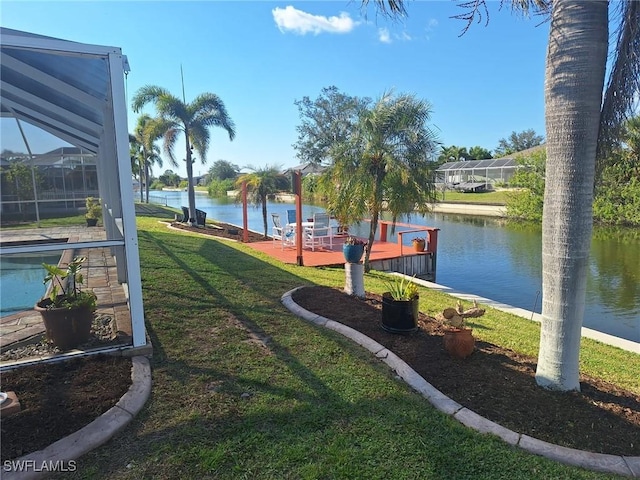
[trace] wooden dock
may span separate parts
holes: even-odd
[[[435,281],[437,250],[437,228],[409,225],[402,225],[410,228],[404,231],[396,233],[396,242],[375,240],[370,256],[370,262],[372,269],[384,271],[394,271],[431,281]],[[302,249],[302,265],[311,267],[330,266],[338,267],[346,264],[342,250],[345,236],[335,236],[331,249],[328,244],[322,247],[316,247],[315,252],[307,248]],[[299,264],[296,246],[286,246],[282,249],[282,244],[278,241],[248,242],[247,246],[279,260],[287,264]],[[428,240],[427,249],[423,252],[417,252],[410,246],[402,245],[402,235],[424,233]],[[386,239],[389,222],[381,222],[380,233]]]

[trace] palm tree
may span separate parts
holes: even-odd
[[[261,168],[247,167],[252,172],[241,175],[237,180],[236,184],[239,188],[245,181],[250,198],[250,201],[258,207],[262,208],[263,223],[264,229],[264,236],[266,239],[268,235],[267,206],[268,196],[275,194],[275,193],[288,187],[288,180],[286,176],[280,172],[280,166],[273,165]]]
[[[526,13],[530,10],[550,15],[551,22],[546,64],[545,85],[547,171],[544,198],[542,256],[543,306],[541,336],[536,381],[542,387],[562,391],[579,390],[579,351],[586,292],[586,283],[592,227],[592,210],[597,148],[602,159],[620,132],[620,126],[633,112],[634,102],[640,89],[640,62],[636,61],[640,53],[640,2],[627,0],[623,2],[568,0],[520,0],[511,4]],[[609,42],[609,5],[620,10],[617,43],[612,49],[613,59],[607,87],[603,94]],[[474,2],[461,1],[460,6],[472,7],[468,12],[456,17],[468,21],[465,31],[475,20],[480,8],[488,9],[485,0]],[[403,0],[374,0],[380,9],[391,15],[401,15],[405,13]]]
[[[364,262],[366,272],[370,270],[369,258],[384,202],[395,220],[399,214],[411,214],[417,210],[425,211],[428,203],[435,200],[429,158],[434,155],[439,145],[434,134],[425,124],[430,118],[430,104],[406,94],[395,96],[388,91],[370,108],[361,109],[354,131],[343,141],[335,143],[331,151],[334,163],[322,176],[322,187],[327,197],[328,209],[345,225],[368,216],[371,220]]]
[[[143,176],[143,165],[144,161],[143,156],[141,152],[141,146],[135,136],[129,133],[129,139],[130,149],[129,151],[131,163],[132,173],[135,176],[133,177],[138,179],[140,187],[140,202],[142,203],[144,199],[144,194],[142,186],[144,181]]]
[[[453,145],[448,147],[442,147],[440,153],[438,157],[438,163],[444,163],[454,161],[465,161],[471,156],[467,151],[466,147],[458,147]]]
[[[188,185],[188,196],[190,223],[195,226],[196,220],[196,212],[193,176],[193,165],[192,150],[195,149],[204,164],[210,140],[209,127],[220,127],[226,130],[231,141],[235,138],[235,125],[227,113],[225,105],[219,97],[212,93],[204,93],[197,96],[191,103],[187,103],[174,96],[162,87],[148,85],[139,89],[132,100],[132,107],[135,112],[139,112],[147,103],[153,102],[163,125],[163,144],[164,150],[172,162],[176,162],[173,149],[180,132],[185,135],[186,157],[185,156]]]
[[[149,203],[150,173],[150,169],[153,164],[158,164],[161,168],[163,164],[159,149],[155,144],[155,141],[162,137],[163,131],[166,127],[166,123],[159,119],[153,119],[150,115],[144,114],[139,117],[134,133],[129,136],[132,149],[132,153],[135,157],[138,163],[136,171],[138,169],[141,184],[144,183],[145,187],[146,203]],[[143,200],[143,191],[141,187],[141,203]],[[177,163],[174,160],[173,165],[177,167]]]

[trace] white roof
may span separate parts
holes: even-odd
[[[90,247],[113,246],[117,259],[118,280],[127,283],[133,331],[133,347],[146,344],[134,205],[128,140],[124,77],[129,68],[127,60],[119,48],[78,43],[0,27],[0,115],[13,117],[42,129],[74,146],[96,154],[96,161],[99,195],[104,205],[103,223],[110,237],[108,241],[90,241]],[[16,248],[36,249],[45,247],[25,246]]]
[[[95,153],[112,120],[113,102],[111,95],[111,75],[122,75],[128,68],[128,63],[120,48],[83,44],[0,27],[0,115],[14,117],[38,127],[73,145],[84,148]],[[122,69],[118,72],[110,72],[111,65]],[[114,57],[119,58],[121,62],[113,62]]]

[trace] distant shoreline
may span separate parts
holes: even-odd
[[[482,216],[499,217],[503,218],[506,217],[506,206],[502,205],[481,204],[461,203],[435,203],[431,205],[432,211],[436,213],[445,213]]]

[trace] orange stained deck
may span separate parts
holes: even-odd
[[[328,244],[323,247],[316,247],[315,252],[308,248],[303,248],[302,253],[303,266],[319,267],[317,266],[337,266],[344,265],[345,261],[342,251],[344,237],[333,237],[333,248],[329,248]],[[281,243],[271,241],[255,242],[245,244],[249,247],[262,252],[285,263],[292,264],[297,264],[297,248],[289,246],[282,249]],[[411,247],[404,246],[401,253],[401,247],[398,243],[392,242],[386,242],[374,241],[370,257],[370,261],[387,260],[409,254],[417,254]]]

